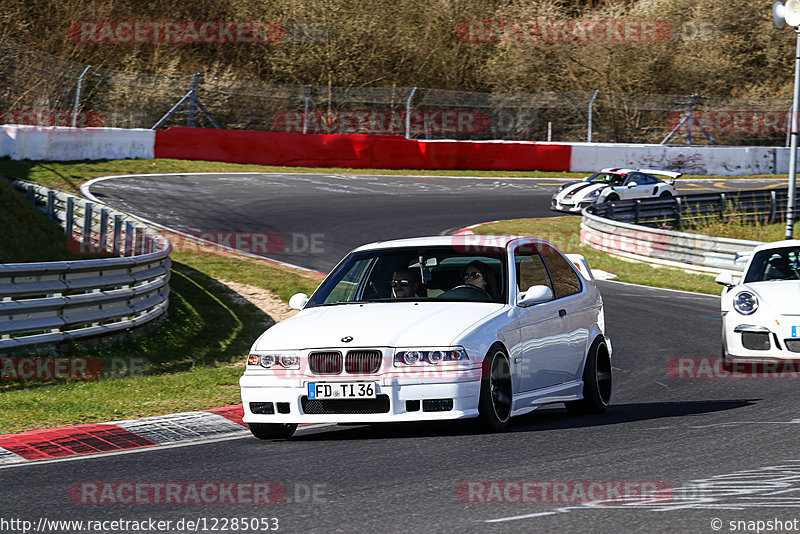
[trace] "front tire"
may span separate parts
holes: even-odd
[[[248,423],[248,426],[253,436],[261,440],[280,439],[288,439],[292,437],[298,425],[294,424],[268,423]]]
[[[603,413],[609,405],[612,389],[612,372],[610,358],[607,347],[604,341],[598,340],[593,345],[588,354],[583,374],[583,400],[565,403],[568,412],[574,414]]]
[[[508,424],[511,414],[513,392],[509,361],[506,352],[500,347],[494,346],[489,352],[483,362],[479,408],[479,422],[482,429],[492,432],[496,432],[504,430]]]
[[[619,195],[618,195],[614,193],[610,194],[606,197],[605,202],[612,202],[620,200],[620,199]]]

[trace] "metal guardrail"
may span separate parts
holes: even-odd
[[[680,228],[689,224],[736,219],[744,221],[776,222],[785,216],[788,196],[785,189],[680,196],[663,199],[644,199],[608,202],[586,208],[582,213],[581,242],[595,249],[636,260],[706,273],[741,272],[751,251],[763,242],[747,240],[714,237],[677,231],[668,228]]]
[[[128,215],[70,194],[21,180],[13,180],[12,184],[23,192],[51,218],[63,227],[71,245],[85,252],[110,254],[118,257],[70,261],[0,264],[0,353],[45,346],[54,346],[64,341],[113,334],[140,326],[165,315],[168,304],[171,244],[162,235],[143,225]]]
[[[785,217],[788,200],[788,189],[738,191],[727,193],[717,193],[694,195],[684,195],[666,198],[627,200],[609,202],[587,207],[587,213],[611,220],[645,226],[678,229],[687,225],[701,224],[705,222],[724,221],[734,218],[752,222],[772,223]]]

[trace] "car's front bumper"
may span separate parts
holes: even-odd
[[[725,356],[728,361],[736,363],[746,363],[788,360],[800,360],[800,335],[800,316],[780,316],[765,325],[755,321],[749,321],[745,318],[734,316],[732,321],[730,315],[723,318],[723,328]]]
[[[590,201],[581,202],[577,204],[569,201],[563,201],[556,199],[551,199],[551,203],[550,207],[552,210],[572,213],[576,213],[580,212],[585,208],[594,204],[594,202]]]
[[[459,419],[477,416],[480,391],[480,369],[455,371],[442,378],[410,378],[391,376],[362,377],[357,380],[376,383],[376,400],[360,400],[344,399],[317,401],[308,399],[308,382],[324,383],[353,382],[337,377],[306,376],[290,379],[269,377],[257,374],[243,375],[240,380],[241,393],[244,410],[244,423],[363,423]],[[260,411],[272,411],[272,413],[254,413]]]

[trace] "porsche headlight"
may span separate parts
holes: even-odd
[[[435,365],[443,363],[464,362],[468,362],[469,358],[465,350],[459,347],[454,348],[436,349],[412,349],[399,351],[395,354],[394,361],[394,366],[431,365]]]
[[[736,311],[743,315],[749,315],[755,312],[758,308],[758,300],[755,294],[748,291],[742,291],[735,296],[733,300],[733,306]]]
[[[562,191],[571,184],[563,184],[557,189],[557,193]]]
[[[602,190],[602,189],[599,189],[599,188],[592,191],[586,195],[586,198],[595,198],[599,196]]]

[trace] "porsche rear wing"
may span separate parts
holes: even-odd
[[[684,173],[679,172],[659,170],[653,169],[639,169],[640,173],[641,172],[647,173],[659,176],[665,176],[671,179],[665,181],[671,185],[674,185],[675,180],[682,176]]]

